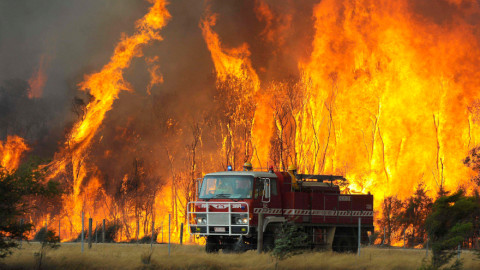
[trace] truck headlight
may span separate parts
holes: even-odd
[[[246,224],[248,223],[248,219],[246,218],[237,217],[235,220],[235,222],[237,225],[241,225]]]
[[[197,224],[207,224],[207,219],[205,218],[197,218]]]

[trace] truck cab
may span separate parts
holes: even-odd
[[[264,203],[277,208],[281,207],[281,201],[276,183],[277,177],[275,173],[269,172],[247,171],[226,171],[206,174],[199,186],[198,196],[198,200],[194,202],[190,202],[188,206],[188,217],[190,233],[200,236],[206,236],[206,248],[207,252],[214,252],[220,249],[229,250],[238,250],[253,249],[256,244],[256,228],[258,215],[254,215],[253,209],[262,208]]]

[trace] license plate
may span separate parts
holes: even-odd
[[[217,232],[226,232],[226,231],[225,227],[214,227],[214,231]]]

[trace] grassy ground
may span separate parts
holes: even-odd
[[[275,269],[275,260],[268,254],[259,255],[253,251],[240,254],[205,254],[203,246],[171,245],[171,256],[168,256],[168,245],[154,245],[150,264],[143,263],[141,259],[150,253],[150,245],[138,244],[94,244],[90,250],[85,244],[85,252],[81,254],[81,248],[79,243],[62,243],[60,249],[47,251],[46,257],[42,264],[44,269],[192,269]],[[371,247],[362,249],[362,253],[359,258],[354,254],[338,254],[327,251],[301,254],[277,263],[277,269],[388,269],[416,269],[421,266],[422,260],[425,256],[425,250],[397,249],[383,249]],[[40,245],[36,243],[24,243],[22,249],[15,251],[13,255],[5,259],[0,259],[0,269],[36,269],[34,253],[39,251]],[[470,252],[463,252],[461,256],[466,269],[480,269],[480,261]]]

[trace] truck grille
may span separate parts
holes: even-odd
[[[204,236],[213,235],[248,235],[250,229],[249,225],[250,223],[248,218],[246,224],[236,224],[234,218],[240,217],[244,218],[249,216],[249,205],[245,202],[213,202],[199,201],[197,202],[189,202],[187,210],[188,222],[191,234]]]
[[[229,214],[227,213],[209,213],[208,216],[207,221],[209,225],[228,225],[229,223]]]

